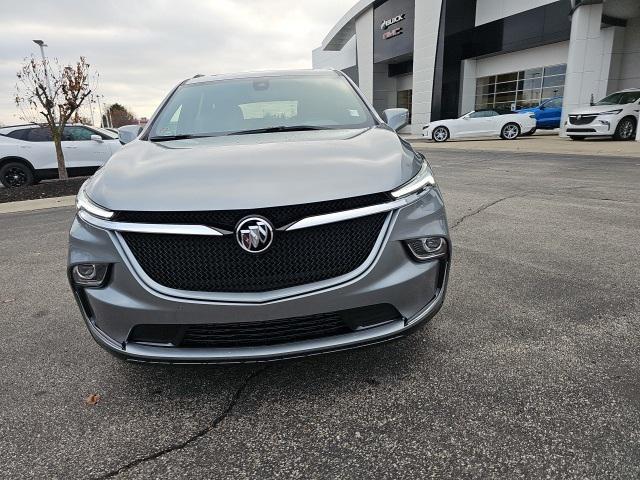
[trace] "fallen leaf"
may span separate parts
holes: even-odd
[[[100,395],[98,394],[91,394],[85,399],[85,403],[88,405],[96,405],[100,400]]]

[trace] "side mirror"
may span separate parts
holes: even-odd
[[[118,128],[118,134],[120,143],[124,145],[131,142],[131,141],[135,140],[142,131],[142,126],[136,125],[126,125]]]
[[[101,136],[96,134],[92,134],[90,138],[91,140],[102,144],[103,140]]]
[[[545,110],[546,108],[546,106],[544,105],[540,105],[539,108],[539,110]]]
[[[384,122],[396,131],[397,131],[409,124],[409,110],[402,108],[392,108],[384,110],[382,114],[382,118]]]

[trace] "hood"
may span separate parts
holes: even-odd
[[[592,106],[577,108],[569,112],[569,115],[579,115],[592,114],[596,114],[613,110],[618,110],[624,107],[626,105],[602,105],[598,106]]]
[[[86,194],[97,204],[112,210],[171,211],[246,209],[306,203],[344,198],[392,190],[406,181],[416,172],[418,167],[413,149],[393,131],[383,126],[362,130],[335,130],[292,132],[216,137],[162,142],[134,141],[117,152],[94,176],[88,184]]]

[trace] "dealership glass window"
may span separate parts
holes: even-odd
[[[412,103],[412,90],[402,90],[397,92],[397,108],[405,108],[409,110],[409,123],[411,123]]]
[[[477,78],[475,109],[486,108],[496,108],[509,110],[539,105],[541,101],[563,95],[566,69],[566,64],[560,64],[489,76]]]

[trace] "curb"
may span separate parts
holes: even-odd
[[[71,206],[75,205],[76,195],[57,197],[30,200],[2,203],[0,203],[0,214],[7,213],[12,213],[34,211],[53,208]]]

